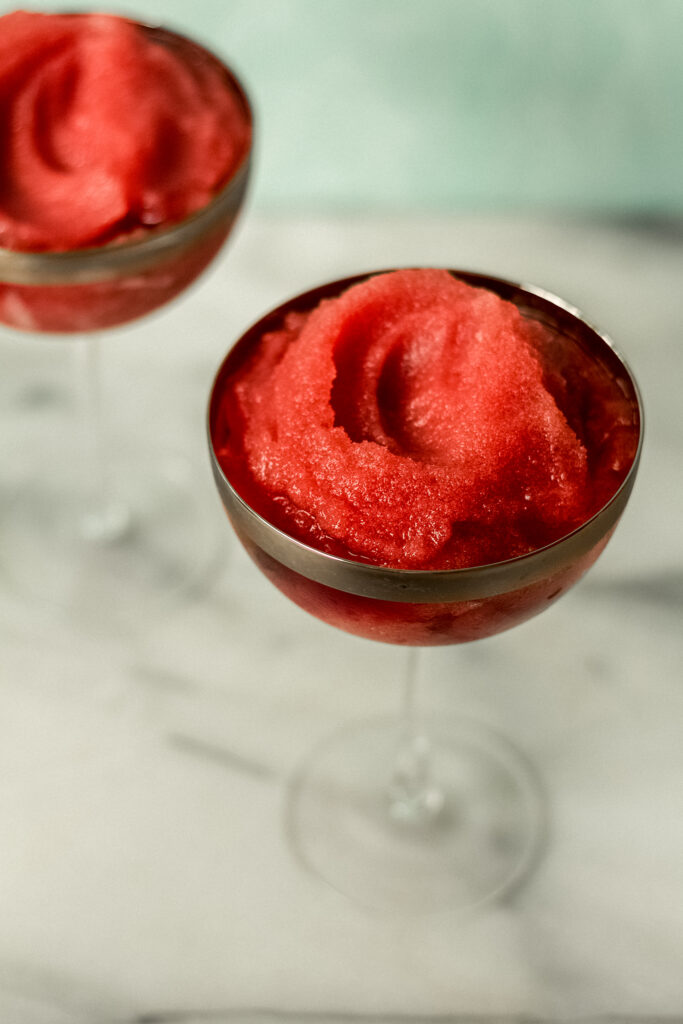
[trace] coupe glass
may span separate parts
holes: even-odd
[[[104,425],[100,361],[102,332],[145,315],[173,300],[199,276],[218,253],[230,233],[245,196],[250,169],[251,141],[238,165],[205,207],[178,222],[97,247],[57,252],[23,252],[0,248],[0,324],[50,337],[74,336],[82,351],[82,431],[48,468],[33,464],[4,509],[0,558],[3,570],[25,596],[61,608],[70,618],[115,622],[118,613],[139,615],[140,606],[152,598],[180,592],[200,579],[215,555],[216,534],[207,505],[202,500],[187,462],[169,453],[146,454],[136,440],[134,457],[122,460]],[[234,74],[216,56],[185,37],[157,26],[137,25],[150,38],[190,62],[216,65],[241,107],[251,136],[252,117],[248,98]]]
[[[507,892],[527,875],[541,850],[544,834],[544,803],[537,775],[525,756],[506,738],[470,721],[444,718],[429,723],[418,711],[415,690],[416,651],[423,646],[477,641],[514,626],[546,609],[581,577],[603,551],[626,505],[634,483],[641,446],[641,407],[635,379],[608,339],[591,327],[576,310],[544,291],[477,274],[450,271],[466,283],[486,288],[514,303],[525,317],[534,318],[553,330],[563,348],[576,346],[607,370],[623,396],[634,438],[630,466],[621,484],[583,525],[547,546],[508,560],[464,569],[423,571],[385,568],[328,554],[285,534],[256,512],[227,477],[217,455],[227,439],[221,431],[221,400],[225,379],[242,363],[264,332],[279,327],[286,312],[313,309],[322,299],[337,295],[364,277],[335,282],[301,295],[266,316],[240,339],[218,370],[208,408],[208,431],[212,467],[219,494],[238,537],[257,566],[280,591],[315,617],[355,635],[409,647],[402,712],[394,718],[350,724],[323,741],[306,759],[288,791],[288,832],[301,861],[339,890],[368,906],[409,911],[472,906]]]

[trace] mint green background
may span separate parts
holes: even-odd
[[[616,212],[683,213],[683,0],[192,0],[141,0],[136,4],[111,2],[106,7],[183,29],[218,50],[236,67],[251,95],[257,113],[258,147],[252,204],[270,212],[335,211],[562,209]],[[84,9],[93,5],[70,0],[68,9]],[[54,5],[35,3],[33,9],[50,10]]]

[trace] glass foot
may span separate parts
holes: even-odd
[[[345,727],[315,749],[291,784],[287,809],[287,832],[296,853],[306,867],[359,904],[385,911],[420,913],[470,908],[501,897],[522,883],[538,859],[544,842],[544,803],[539,782],[531,765],[506,739],[479,725],[462,720],[427,722],[433,778],[429,813],[397,815],[394,788],[397,751],[401,749],[402,727],[398,720],[377,720]]]
[[[64,478],[53,479],[46,474],[19,487],[3,511],[0,535],[0,570],[21,598],[57,611],[71,624],[98,631],[134,627],[175,600],[208,582],[211,573],[220,563],[222,539],[210,493],[204,494],[202,481],[198,481],[189,462],[181,458],[164,456],[145,462],[115,463],[111,474],[116,497],[98,512],[87,509],[80,484]]]

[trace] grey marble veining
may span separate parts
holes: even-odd
[[[255,1021],[468,1022],[680,1017],[683,1012],[683,628],[682,512],[683,238],[678,225],[472,215],[447,218],[245,218],[223,258],[198,287],[162,314],[112,335],[105,362],[112,434],[119,447],[173,446],[193,464],[217,544],[214,570],[190,596],[130,609],[131,615],[111,621],[105,608],[55,608],[22,597],[0,573],[0,1016],[15,1024],[62,1024],[85,1021],[186,1022]],[[647,416],[646,450],[633,499],[609,547],[585,581],[535,621],[484,643],[426,651],[420,662],[423,707],[437,715],[465,713],[503,730],[527,752],[543,779],[550,803],[549,844],[533,877],[514,898],[473,914],[442,913],[406,922],[360,910],[304,873],[285,843],[282,816],[286,783],[311,744],[346,720],[393,713],[404,653],[337,633],[291,606],[261,578],[230,536],[209,476],[202,419],[212,375],[227,348],[250,322],[294,292],[329,278],[370,268],[413,264],[461,266],[531,281],[572,301],[618,342],[641,381]],[[76,353],[71,342],[4,335],[0,335],[0,510],[4,513],[31,475],[69,448],[77,406],[71,385]]]

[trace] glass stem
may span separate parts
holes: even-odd
[[[96,334],[83,338],[82,424],[84,445],[84,492],[85,496],[84,511],[81,521],[81,532],[88,541],[105,544],[116,541],[127,532],[131,520],[130,511],[124,502],[117,499],[113,489],[110,469],[111,457],[106,428],[102,390],[100,336]]]
[[[389,805],[392,818],[408,825],[417,826],[432,822],[440,813],[444,804],[444,793],[434,778],[431,743],[422,723],[417,700],[417,686],[418,648],[410,648],[407,655],[400,729],[401,733],[397,747],[389,790]]]

